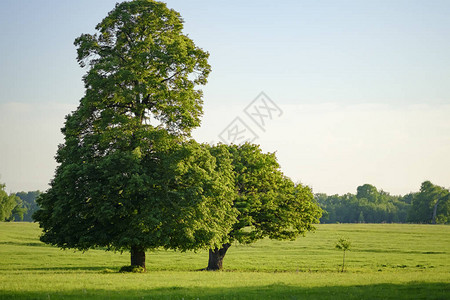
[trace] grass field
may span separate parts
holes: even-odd
[[[224,272],[198,271],[207,265],[208,252],[186,253],[160,250],[147,252],[147,274],[122,274],[117,272],[121,266],[129,265],[129,254],[91,250],[84,253],[50,247],[39,242],[40,231],[36,223],[0,223],[0,299],[121,299],[125,298],[148,299],[450,299],[450,226],[379,224],[349,224],[319,225],[315,232],[291,242],[284,242],[264,240],[248,246],[234,245],[230,248],[224,261]],[[346,272],[338,273],[343,253],[333,248],[339,236],[349,237],[352,241],[352,250],[347,253]]]

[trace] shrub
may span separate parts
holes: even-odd
[[[142,267],[140,266],[136,266],[130,265],[132,266],[124,266],[118,271],[121,273],[144,273],[145,271],[146,270]]]

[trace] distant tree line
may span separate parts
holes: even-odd
[[[33,222],[32,214],[39,209],[36,200],[41,192],[37,191],[26,192],[12,193],[9,196],[5,190],[5,184],[0,184],[0,221],[5,221],[9,222],[14,221],[22,221]]]
[[[32,217],[33,213],[39,209],[39,207],[36,201],[38,197],[41,193],[40,191],[35,191],[23,192],[23,191],[15,194],[17,197],[21,199],[23,207],[26,209],[25,213],[24,213],[22,221],[32,222],[34,221]]]
[[[402,196],[394,196],[369,184],[365,184],[357,188],[357,194],[348,193],[343,195],[328,195],[321,193],[315,194],[316,201],[324,211],[320,223],[412,223],[435,224],[446,224],[450,223],[450,194],[448,189],[433,184],[429,181],[422,182],[422,184],[419,192],[409,194]]]
[[[402,196],[391,195],[383,190],[378,190],[374,185],[366,184],[358,187],[356,195],[349,193],[342,195],[327,195],[323,193],[315,194],[316,201],[323,210],[323,214],[320,220],[321,223],[412,223],[435,224],[450,224],[450,193],[448,189],[433,184],[429,181],[425,181],[421,185],[420,191]],[[0,221],[34,221],[32,215],[39,208],[36,199],[42,193],[38,191],[22,192],[8,195],[4,190],[6,185],[0,183]]]

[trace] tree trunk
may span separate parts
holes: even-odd
[[[132,246],[131,249],[131,266],[139,266],[145,269],[146,271],[145,260],[145,249],[142,247],[136,246]]]
[[[436,224],[437,210],[440,199],[438,199],[433,208],[432,223],[432,224]]]
[[[343,258],[342,271],[340,272],[344,272],[345,262],[345,251],[344,249]]]
[[[209,250],[209,257],[208,266],[205,270],[222,270],[223,266],[223,260],[226,253],[231,244],[227,243],[222,245],[222,248],[218,248],[212,249]]]

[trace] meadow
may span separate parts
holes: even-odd
[[[383,224],[319,224],[316,231],[294,241],[279,241],[263,240],[251,245],[232,245],[224,259],[224,270],[219,272],[200,271],[207,265],[208,251],[182,253],[173,251],[157,250],[147,252],[147,273],[118,273],[120,267],[129,264],[129,253],[117,253],[100,250],[90,250],[84,253],[71,250],[61,250],[39,242],[40,229],[36,223],[0,223],[0,299],[121,299],[125,298],[146,299],[450,299],[450,226],[439,225]],[[340,236],[348,237],[352,242],[352,249],[346,255],[346,272],[339,272],[342,261],[342,252],[333,247]]]

